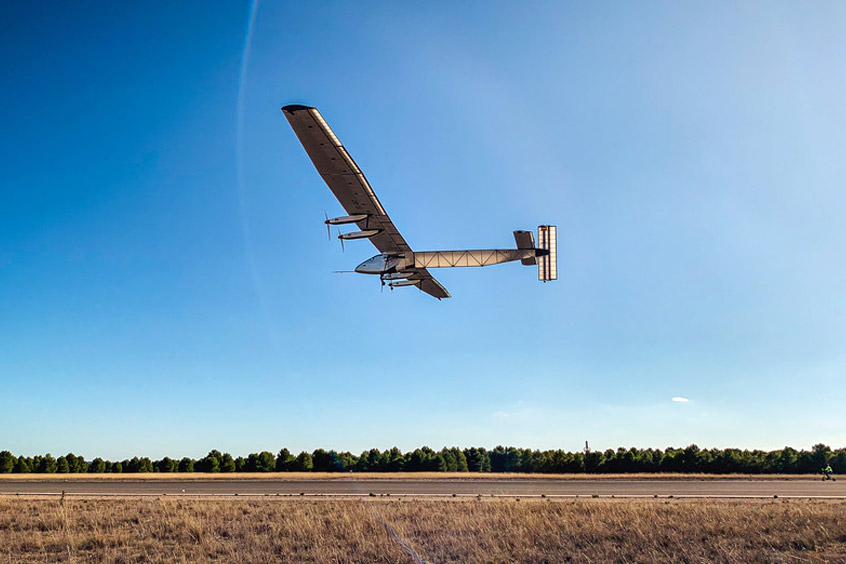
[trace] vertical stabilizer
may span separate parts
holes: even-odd
[[[557,280],[557,235],[556,226],[550,225],[540,225],[538,228],[538,248],[549,252],[537,257],[538,269],[538,279],[544,281]]]
[[[530,231],[519,230],[513,232],[518,249],[523,250],[534,250],[535,248],[534,234]],[[521,259],[522,265],[529,266],[537,264],[535,255],[533,257]]]

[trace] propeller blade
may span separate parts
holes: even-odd
[[[341,235],[340,230],[339,228],[335,228],[337,229],[338,237],[337,237],[340,242],[341,248],[342,248],[342,252],[345,252],[344,240],[342,236]]]
[[[330,242],[331,240],[331,227],[329,221],[328,214],[324,209],[325,222],[327,229],[327,238]]]

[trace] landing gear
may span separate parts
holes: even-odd
[[[381,273],[380,276],[381,287],[380,292],[383,292],[383,290],[386,285],[386,276],[390,276],[389,275],[388,273]],[[394,288],[393,284],[389,282],[390,283],[387,284],[392,293]],[[394,279],[392,278],[388,278],[389,281]]]

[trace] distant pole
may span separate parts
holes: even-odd
[[[589,445],[587,440],[586,439],[584,450],[585,454],[588,454],[590,451]]]

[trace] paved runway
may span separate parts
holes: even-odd
[[[0,479],[0,494],[22,494],[39,495],[67,493],[73,495],[282,495],[370,495],[419,496],[483,495],[516,496],[619,496],[730,497],[815,497],[846,498],[846,479],[835,482],[824,482],[817,480],[711,480],[534,480],[530,479],[442,480],[323,480],[301,481],[265,480],[93,480],[45,481]]]

